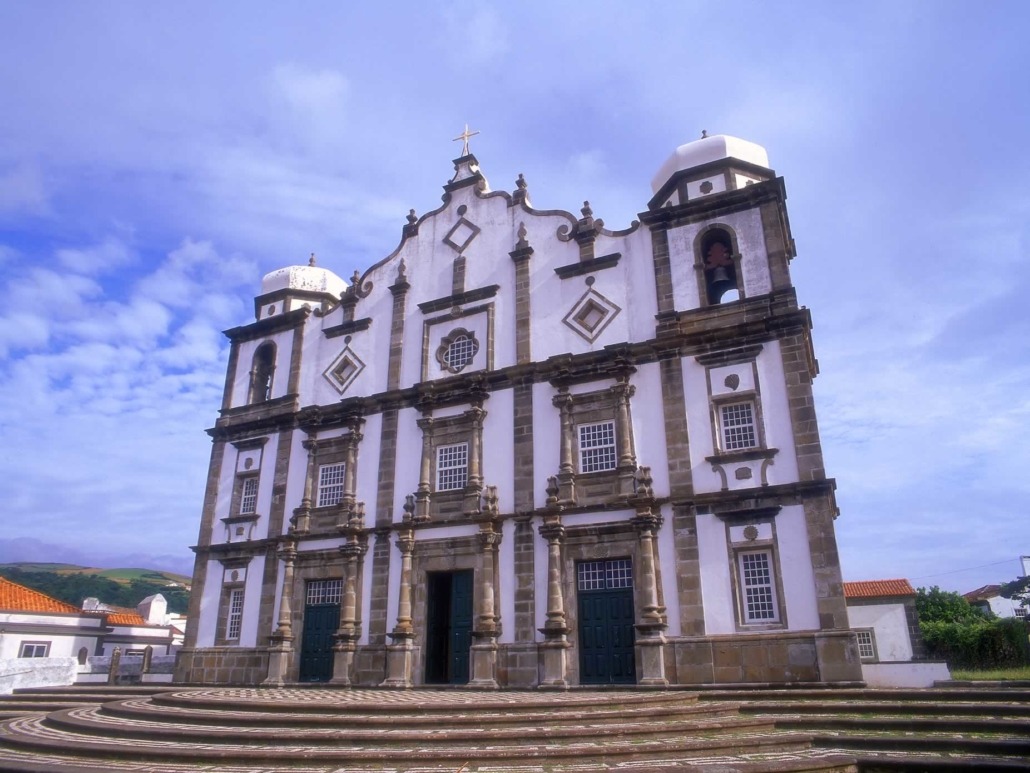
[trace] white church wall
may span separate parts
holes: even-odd
[[[512,440],[514,409],[513,392],[509,390],[496,390],[484,406],[487,411],[483,429],[483,485],[497,485],[499,499],[498,506],[501,512],[512,512],[514,508],[514,447]]]
[[[365,422],[361,429],[362,439],[358,447],[356,467],[355,494],[358,501],[364,501],[366,508],[366,525],[373,525],[376,519],[380,455],[382,446],[382,414],[372,414],[365,417]]]
[[[415,493],[419,483],[420,475],[422,440],[422,432],[416,423],[420,415],[414,408],[404,408],[399,410],[397,429],[393,515],[393,522],[401,523],[406,495]],[[375,501],[374,495],[370,501]]]
[[[276,348],[276,354],[271,392],[271,400],[287,394],[293,341],[293,330],[285,330],[252,340],[240,342],[236,371],[233,383],[231,407],[240,407],[248,404],[251,371],[255,352],[259,346],[267,342],[272,342]]]
[[[782,355],[779,341],[765,342],[756,362],[759,376],[763,419],[767,447],[780,449],[768,470],[769,485],[798,481],[798,469],[788,395],[786,391]]]
[[[811,561],[804,507],[799,506],[784,506],[775,518],[777,548],[784,596],[783,602],[787,611],[787,620],[790,630],[818,630],[820,626],[815,588],[815,577]]]
[[[197,647],[214,647],[218,612],[221,597],[223,581],[223,567],[218,561],[209,561],[206,566],[201,600],[199,605],[200,613],[195,620],[191,620],[191,624],[196,626]],[[196,594],[196,588],[192,591]]]
[[[539,508],[544,506],[546,502],[547,477],[558,474],[560,462],[560,427],[557,408],[553,407],[552,400],[555,393],[554,387],[547,383],[537,383],[532,386],[533,404],[532,426],[533,426],[534,507]]]
[[[244,595],[243,617],[238,645],[242,647],[252,647],[258,645],[258,627],[261,599],[262,581],[266,559],[264,555],[258,555],[253,557],[247,567]]]
[[[736,632],[735,619],[736,604],[733,597],[725,525],[719,518],[710,514],[698,514],[696,520],[702,599],[705,612],[705,631],[707,635],[730,634]]]
[[[285,492],[285,504],[284,515],[281,533],[285,534],[289,528],[291,518],[295,509],[300,506],[304,495],[308,463],[308,453],[303,444],[307,438],[306,432],[294,431],[292,436],[289,454],[287,478]]]
[[[638,465],[650,467],[653,482],[652,487],[656,496],[660,497],[669,495],[668,450],[664,425],[664,402],[662,398],[660,367],[657,362],[638,366],[637,372],[631,377],[631,382],[636,388],[636,392],[631,401],[631,408],[634,443]]]

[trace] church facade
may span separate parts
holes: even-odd
[[[610,231],[586,203],[579,213],[534,209],[521,174],[512,192],[491,190],[472,153],[457,159],[440,208],[419,217],[412,211],[395,252],[347,282],[313,262],[265,275],[252,322],[227,331],[231,347],[222,408],[212,430],[212,454],[196,555],[189,634],[176,666],[177,682],[278,685],[304,682],[396,686],[462,684],[483,687],[561,687],[590,684],[837,683],[861,680],[860,658],[848,623],[834,532],[834,482],[825,476],[811,388],[816,371],[809,311],[798,305],[788,266],[795,253],[785,206],[785,189],[760,145],[716,135],[678,147],[652,181],[653,196],[631,227]]]

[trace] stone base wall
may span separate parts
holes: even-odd
[[[780,684],[814,682],[857,682],[862,680],[862,670],[854,635],[847,631],[833,632],[815,632],[754,634],[735,636],[669,639],[666,649],[666,664],[667,676],[671,684]]]
[[[253,685],[261,683],[267,676],[268,668],[268,651],[264,648],[212,647],[213,648],[184,649],[179,652],[176,661],[174,676],[174,683],[216,684],[225,685]]]
[[[767,684],[860,682],[864,677],[854,634],[849,631],[777,632],[733,636],[668,638],[665,648],[666,675],[670,684],[689,685],[722,684]],[[262,648],[250,649],[217,647],[181,650],[176,663],[174,682],[237,685],[259,685],[267,676],[268,652]],[[529,688],[536,686],[540,680],[542,652],[535,643],[500,644],[497,655],[497,680],[500,687]],[[386,653],[383,647],[360,647],[355,655],[354,682],[355,686],[378,686],[386,676]],[[575,672],[575,649],[567,652],[571,674]],[[413,684],[422,685],[422,673],[414,673]],[[286,678],[295,677],[297,665],[295,660]],[[416,648],[413,659],[416,664],[422,663]]]

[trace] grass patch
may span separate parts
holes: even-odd
[[[989,670],[953,670],[951,674],[953,679],[964,681],[994,681],[1017,680],[1030,680],[1030,665],[1025,667]]]

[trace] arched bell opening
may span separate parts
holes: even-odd
[[[732,238],[726,230],[719,228],[714,228],[705,233],[701,241],[701,256],[707,303],[712,305],[739,300],[741,296],[738,279],[737,264],[734,255]]]
[[[255,352],[251,372],[251,385],[248,403],[261,403],[271,399],[272,384],[275,366],[276,348],[272,342],[265,342],[258,347]]]

